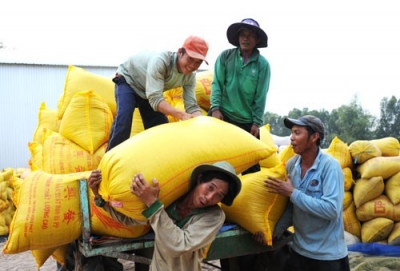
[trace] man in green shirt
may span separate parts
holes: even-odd
[[[270,66],[268,61],[260,53],[258,48],[267,47],[268,38],[266,34],[259,26],[258,22],[251,18],[247,18],[238,23],[231,24],[227,31],[227,36],[228,40],[235,48],[224,50],[217,58],[214,69],[214,76],[212,84],[210,101],[211,105],[209,115],[233,124],[247,131],[259,139],[259,127],[263,125],[263,120],[267,93],[269,88],[270,76]],[[259,171],[259,164],[245,171],[244,174]]]
[[[214,68],[214,76],[212,84],[210,101],[211,105],[208,115],[223,120],[239,127],[250,133],[256,138],[260,139],[259,127],[263,125],[264,113],[267,93],[269,88],[270,76],[270,65],[266,58],[261,55],[258,48],[262,48],[267,47],[268,42],[268,38],[266,34],[260,27],[257,21],[250,18],[245,18],[241,22],[230,25],[227,31],[227,36],[228,40],[235,48],[224,50],[217,58]],[[240,256],[236,259],[240,269],[248,271],[255,269],[254,264],[257,255]],[[243,172],[242,175],[259,171],[261,166],[258,163]],[[221,266],[222,270],[230,270],[230,261],[227,259],[221,259]]]

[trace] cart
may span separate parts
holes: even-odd
[[[135,271],[141,271],[148,270],[151,260],[154,243],[154,233],[149,233],[137,238],[113,238],[103,237],[99,239],[92,236],[90,229],[90,217],[87,186],[86,180],[80,180],[80,198],[82,214],[82,235],[77,242],[78,249],[84,257],[90,257],[99,255],[104,256],[127,260],[135,262]],[[243,255],[256,254],[273,250],[283,246],[292,240],[292,234],[287,232],[276,242],[271,246],[264,246],[253,240],[252,234],[237,225],[231,225],[225,224],[218,233],[209,250],[204,262],[215,267],[210,261],[220,259],[227,259]]]

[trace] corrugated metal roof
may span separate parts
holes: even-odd
[[[12,49],[4,48],[0,50],[0,63],[15,64],[22,64],[45,65],[51,65],[55,66],[62,65],[88,66],[93,67],[115,67],[120,64],[119,58],[111,56],[99,56],[95,54],[91,55],[73,55],[66,53],[53,53],[34,52]]]

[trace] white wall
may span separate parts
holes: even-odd
[[[7,168],[29,168],[28,162],[30,158],[30,153],[28,147],[28,142],[31,142],[38,123],[38,114],[41,103],[45,102],[47,108],[56,110],[59,99],[63,93],[66,74],[68,69],[68,65],[41,65],[0,63],[0,170]],[[111,76],[115,71],[117,67],[90,67],[78,66],[93,73],[105,76]]]

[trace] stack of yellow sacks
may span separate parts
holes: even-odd
[[[268,124],[260,128],[261,140],[257,140],[247,132],[230,124],[205,116],[182,122],[169,118],[170,123],[144,131],[138,110],[134,112],[131,138],[105,154],[109,133],[116,109],[113,84],[110,78],[95,75],[77,67],[69,66],[64,89],[57,110],[48,109],[43,101],[39,111],[39,122],[32,141],[28,143],[31,154],[30,166],[31,172],[24,180],[15,176],[13,180],[14,186],[16,212],[11,223],[9,239],[3,249],[4,253],[17,253],[31,249],[39,268],[51,255],[60,262],[64,260],[68,243],[79,238],[82,228],[78,179],[86,179],[92,170],[98,168],[103,171],[103,181],[100,187],[101,194],[121,212],[137,219],[144,219],[140,213],[146,207],[129,192],[129,184],[134,173],[141,171],[148,181],[157,177],[161,186],[160,200],[167,206],[186,192],[190,172],[199,164],[224,160],[231,163],[238,174],[256,163],[260,163],[262,171],[238,177],[242,180],[242,191],[230,207],[222,205],[228,220],[236,223],[253,233],[260,231],[264,233],[267,244],[271,245],[273,230],[287,203],[287,198],[267,192],[262,181],[271,175],[284,180],[286,175],[284,164],[295,154],[290,146],[277,153]],[[364,241],[376,241],[363,233],[364,221],[372,220],[371,216],[363,216],[364,205],[375,199],[371,194],[359,201],[358,191],[364,181],[353,181],[353,172],[360,172],[365,180],[380,176],[386,181],[386,195],[392,200],[396,196],[390,196],[399,179],[389,181],[396,173],[396,167],[373,176],[367,176],[364,168],[371,168],[379,161],[361,163],[363,156],[355,154],[352,147],[335,138],[325,151],[337,159],[342,167],[345,178],[344,220],[345,230]],[[89,190],[91,225],[91,231],[95,234],[119,237],[138,237],[150,231],[148,226],[127,227],[116,222],[102,209],[93,204],[93,196]],[[210,106],[209,99],[211,88],[212,72],[206,71],[197,74],[196,97],[205,115]],[[182,88],[165,91],[164,96],[171,105],[182,108]],[[396,164],[399,147],[396,156],[376,155],[380,160],[384,159],[386,164]],[[386,212],[387,216],[395,214],[396,204],[392,202],[394,207]],[[383,148],[390,144],[380,141],[374,144]],[[391,228],[390,235],[396,234],[397,224]],[[369,183],[376,183],[380,188],[382,183],[376,178]],[[398,216],[387,218],[395,222]]]
[[[345,179],[345,197],[343,202],[345,231],[351,234],[353,242],[378,242],[392,245],[396,245],[400,244],[400,192],[399,188],[400,184],[400,145],[398,139],[391,137],[372,140],[359,140],[352,142],[349,146],[336,138],[332,142],[330,149],[331,150],[334,142],[336,152],[331,152],[341,163]]]
[[[15,206],[13,203],[13,197],[14,191],[12,179],[14,175],[14,169],[10,168],[6,168],[0,172],[0,236],[9,234],[9,227],[15,211]]]
[[[92,74],[80,68],[71,66],[68,71],[64,92],[56,110],[48,109],[43,101],[39,111],[39,122],[32,141],[28,144],[31,152],[30,173],[25,179],[14,178],[16,211],[10,226],[10,235],[3,249],[3,253],[17,253],[31,249],[39,268],[51,255],[60,262],[64,260],[68,243],[80,237],[82,227],[79,188],[79,179],[86,179],[92,170],[98,168],[103,171],[103,181],[99,189],[105,200],[114,202],[120,212],[138,219],[144,219],[141,214],[145,206],[128,191],[133,174],[140,171],[149,180],[157,177],[161,186],[160,200],[167,206],[187,191],[190,173],[197,165],[223,160],[231,163],[238,174],[253,165],[275,153],[276,149],[237,127],[214,118],[204,116],[181,122],[170,119],[171,123],[155,127],[144,131],[139,118],[134,116],[131,138],[105,154],[108,136],[115,113],[114,86],[110,79]],[[138,237],[150,231],[148,226],[127,227],[115,221],[102,209],[93,205],[93,196],[89,190],[91,223],[91,231],[95,234],[119,237]],[[209,106],[209,89],[211,84],[210,73],[199,74],[196,90],[197,100],[202,101],[204,115]],[[173,89],[165,93],[166,99],[173,105],[180,106],[181,90]]]

